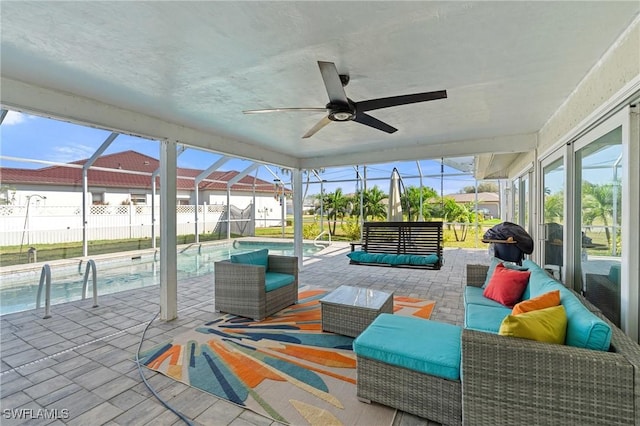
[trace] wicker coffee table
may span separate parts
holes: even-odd
[[[357,337],[380,313],[393,313],[393,293],[389,293],[372,289],[360,288],[343,285],[320,299],[322,322],[322,330],[352,337]]]

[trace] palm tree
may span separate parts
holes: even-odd
[[[435,189],[428,187],[424,187],[408,186],[405,190],[401,197],[401,202],[404,209],[408,205],[407,217],[408,221],[418,220],[420,211],[420,195],[422,191],[423,213],[425,217],[431,217],[431,206],[427,201],[427,200],[438,197],[437,191]]]
[[[607,184],[603,185],[593,184],[585,181],[582,186],[582,204],[583,220],[584,224],[592,225],[596,219],[601,219],[603,223],[608,246],[611,247],[611,235],[609,227],[609,219],[613,217],[613,184]]]
[[[544,218],[545,222],[555,222],[562,223],[563,219],[564,205],[564,193],[560,191],[553,194],[546,194],[544,198]]]
[[[363,218],[365,221],[369,219],[383,219],[386,215],[386,208],[382,201],[388,197],[377,185],[372,188],[363,190],[356,193],[353,199],[353,204],[354,206],[353,211],[358,217],[360,214],[360,208],[361,194],[362,192]]]
[[[315,174],[319,174],[324,173],[325,169],[321,168],[322,169],[314,169],[304,170],[303,173],[305,177],[305,186],[302,199],[306,199],[308,192],[311,180],[311,176]],[[280,168],[281,173],[286,176],[290,176],[292,170],[285,168]]]
[[[460,227],[461,233],[459,237],[455,223],[453,227],[454,234],[456,241],[465,241],[467,236],[471,213],[467,207],[461,204],[456,203],[455,199],[451,197],[444,197],[444,221],[458,223]]]
[[[332,222],[329,223],[329,230],[331,235],[335,235],[337,220],[339,216],[342,220],[343,219],[349,204],[349,200],[343,193],[341,188],[337,188],[334,192],[325,194],[324,197],[324,204],[327,211],[327,219]]]

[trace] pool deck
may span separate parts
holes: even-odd
[[[162,425],[185,424],[176,415],[164,407],[145,386],[133,358],[145,328],[159,310],[159,286],[143,288],[99,297],[99,307],[91,308],[92,299],[51,306],[51,318],[43,320],[43,309],[0,316],[0,397],[2,425],[101,425]],[[431,319],[461,325],[463,321],[463,306],[462,297],[465,279],[465,265],[469,263],[489,263],[486,250],[445,249],[443,267],[440,271],[349,265],[346,255],[349,251],[349,243],[335,243],[318,254],[306,259],[298,279],[301,287],[332,289],[344,284],[394,292],[398,295],[418,297],[437,301]],[[143,374],[158,394],[197,425],[274,425],[278,423],[143,367]],[[213,308],[213,275],[207,275],[178,282],[178,319],[168,322],[155,319],[147,330],[142,350],[151,347],[220,315]],[[397,413],[394,426],[431,425],[435,424],[404,413]],[[12,413],[35,417],[41,409],[58,410],[58,419],[12,418]]]

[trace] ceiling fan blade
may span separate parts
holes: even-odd
[[[268,109],[250,110],[246,110],[242,112],[245,114],[256,114],[261,113],[282,112],[303,111],[326,112],[327,108],[321,107],[313,108],[315,107],[310,107],[308,108],[274,108]]]
[[[389,133],[393,133],[399,130],[369,115],[364,113],[358,113],[353,120],[357,122],[377,129]]]
[[[331,123],[332,119],[331,121],[328,116],[322,119],[311,128],[302,138],[308,138],[312,136],[328,124]]]
[[[328,62],[318,61],[318,65],[329,97],[330,103],[343,104],[347,105],[349,103],[336,67],[334,63]]]
[[[434,100],[447,98],[447,93],[445,89],[440,91],[420,93],[390,97],[367,100],[355,103],[357,111],[369,111],[389,107]]]

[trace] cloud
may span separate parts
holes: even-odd
[[[16,111],[8,111],[2,122],[2,125],[14,125],[22,123],[26,121],[27,120],[27,116],[26,115]]]
[[[72,146],[56,146],[51,149],[53,150],[52,157],[53,157],[52,161],[64,163],[72,162],[87,158],[91,156],[95,152],[97,148],[90,146],[77,144]]]

